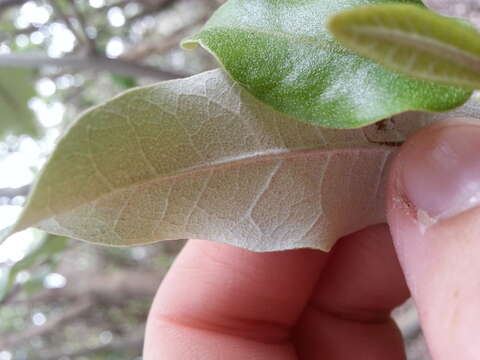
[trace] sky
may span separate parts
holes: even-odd
[[[16,188],[32,183],[42,166],[46,161],[61,133],[62,122],[66,114],[66,107],[54,98],[56,92],[79,84],[82,80],[81,76],[67,73],[52,80],[46,77],[37,80],[35,86],[38,95],[29,102],[29,106],[36,115],[38,121],[45,130],[43,138],[39,141],[26,136],[10,136],[0,144],[0,188]],[[76,37],[62,22],[52,21],[54,10],[47,2],[28,1],[21,6],[15,19],[15,26],[19,29],[27,29],[33,25],[39,29],[29,34],[20,34],[15,37],[15,42],[18,48],[26,48],[31,44],[39,46],[51,57],[61,57],[75,49]],[[0,274],[3,265],[10,264],[21,259],[29,249],[38,239],[38,232],[27,230],[12,236],[0,246]],[[13,224],[20,213],[26,199],[20,196],[11,200],[0,197],[0,231]],[[106,20],[113,29],[124,26],[128,17],[135,16],[141,9],[138,3],[132,2],[121,8],[113,6],[106,13]],[[181,17],[168,16],[155,23],[157,33],[168,34],[175,28],[183,26],[185,19]],[[107,57],[114,58],[122,55],[127,46],[122,38],[113,35],[106,43],[105,52]],[[134,43],[143,38],[152,18],[148,17],[134,23],[129,29],[129,41]],[[107,0],[88,0],[88,5],[95,9],[105,6]],[[12,52],[7,45],[0,42],[0,55]],[[96,28],[86,26],[86,30],[93,38],[96,34]]]
[[[73,85],[77,79],[70,73],[59,77],[54,81],[48,78],[40,78],[35,85],[38,95],[30,101],[29,105],[36,115],[38,121],[45,129],[45,135],[39,142],[27,136],[9,136],[6,141],[0,144],[0,188],[16,188],[32,183],[38,171],[45,162],[60,134],[59,126],[62,122],[65,114],[65,106],[57,101],[46,101],[59,89],[64,89]],[[74,47],[76,39],[72,33],[64,24],[57,22],[52,22],[29,35],[22,34],[16,37],[16,45],[20,48],[25,47],[30,44],[41,45],[48,39],[47,54],[52,57],[60,57],[70,52]],[[19,261],[38,239],[38,232],[27,230],[12,236],[0,246],[0,269],[3,264]],[[50,20],[53,10],[48,4],[40,5],[32,1],[27,1],[20,9],[19,14],[15,21],[15,25],[20,29],[47,24]],[[17,197],[7,204],[7,199],[0,198],[0,230],[12,225],[20,213],[25,197]],[[112,27],[120,27],[124,25],[126,20],[125,13],[138,11],[138,4],[132,4],[123,10],[118,7],[111,7],[107,13],[107,19]],[[121,38],[113,36],[106,45],[106,55],[113,58],[121,55],[126,47]],[[93,8],[99,8],[105,5],[105,0],[89,0],[89,5]],[[5,45],[0,45],[0,54],[9,53],[10,49]],[[88,31],[94,32],[95,28]]]

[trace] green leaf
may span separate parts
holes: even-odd
[[[480,34],[476,30],[462,22],[441,16],[427,10],[411,5],[388,4],[363,7],[344,11],[333,17],[329,24],[329,29],[343,45],[363,56],[376,61],[391,70],[423,80],[436,82],[440,84],[463,87],[470,90],[480,89]]]
[[[384,168],[397,143],[403,141],[411,132],[428,123],[425,119],[416,122],[414,117],[405,115],[408,119],[392,126],[392,120],[383,125],[351,130],[327,129],[296,121],[263,104],[234,83],[219,69],[188,78],[165,82],[149,87],[133,89],[83,114],[60,141],[54,153],[45,166],[22,215],[15,226],[14,232],[34,226],[52,233],[103,244],[120,245],[136,245],[171,239],[197,238],[219,241],[257,251],[268,251],[307,247],[328,250],[339,237],[373,224],[385,221],[383,192]]]
[[[388,71],[381,66],[349,52],[340,46],[326,28],[327,18],[341,10],[362,5],[385,3],[383,0],[230,0],[215,13],[200,33],[182,41],[183,48],[192,48],[199,44],[212,53],[233,78],[259,99],[280,111],[316,125],[337,128],[351,128],[360,127],[408,110],[444,111],[459,106],[469,98],[470,92],[413,79]],[[398,0],[395,2],[421,4],[414,0]]]
[[[59,236],[49,235],[45,235],[28,250],[26,254],[21,260],[10,265],[4,266],[0,269],[0,300],[1,302],[14,285],[18,273],[25,270],[30,270],[33,266],[38,265],[46,261],[53,256],[63,251],[67,245],[68,239]]]
[[[111,78],[113,83],[124,89],[128,89],[137,86],[137,81],[134,77],[115,74],[111,74]]]
[[[0,68],[0,139],[7,134],[15,134],[13,135],[27,134],[31,136],[37,136],[39,131],[33,113],[28,106],[28,101],[35,96],[35,91],[33,86],[34,80],[33,72],[31,69],[11,68]]]

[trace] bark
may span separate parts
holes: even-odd
[[[0,56],[0,67],[24,67],[33,68],[49,66],[54,66],[66,68],[72,68],[78,70],[93,70],[110,72],[128,76],[143,77],[159,80],[167,80],[182,77],[182,75],[160,70],[154,67],[124,60],[107,58],[102,56],[94,55],[84,57],[80,56],[67,56],[60,58],[52,58],[44,55],[32,54],[6,54]]]

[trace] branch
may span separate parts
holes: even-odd
[[[40,358],[43,360],[57,360],[61,358],[67,358],[74,359],[82,356],[85,357],[101,352],[123,352],[134,349],[140,352],[142,348],[144,335],[144,329],[143,326],[134,330],[127,336],[122,337],[108,344],[104,344],[92,347],[83,348],[70,353],[60,352],[53,352],[44,354]]]
[[[207,13],[186,26],[180,29],[167,38],[160,39],[156,37],[149,40],[139,43],[139,45],[129,50],[128,52],[121,56],[122,59],[129,60],[134,60],[143,59],[153,54],[162,54],[176,47],[178,47],[182,39],[191,34],[194,27],[204,24],[207,19],[212,15],[209,11]]]
[[[59,58],[54,58],[43,55],[31,54],[5,54],[0,56],[0,67],[20,67],[35,68],[45,66],[53,66],[73,68],[80,70],[95,70],[115,73],[128,76],[152,78],[158,80],[168,80],[185,76],[179,74],[163,71],[151,66],[139,64],[121,59],[112,59],[97,55],[93,55],[85,57],[71,56],[67,56]]]
[[[96,45],[94,39],[90,38],[86,29],[87,25],[85,19],[83,15],[80,11],[77,5],[74,0],[70,0],[70,4],[76,18],[78,22],[87,46],[88,54],[92,54],[96,53]]]
[[[145,7],[141,12],[126,19],[126,24],[129,25],[146,16],[154,14],[159,12],[167,8],[176,2],[176,0],[161,0],[151,6]]]
[[[134,298],[148,298],[153,297],[161,281],[162,276],[156,272],[152,271],[132,270],[118,270],[113,273],[102,275],[78,277],[71,281],[67,282],[66,286],[62,288],[45,290],[23,300],[13,300],[10,304],[29,303],[50,303],[58,301],[73,301],[81,297],[87,297],[94,300],[97,304],[122,305],[127,301]],[[69,278],[68,274],[65,275]]]
[[[83,298],[75,304],[63,314],[49,321],[45,324],[41,326],[34,326],[26,330],[20,334],[15,334],[2,341],[0,347],[13,349],[18,345],[33,337],[46,335],[54,331],[56,331],[60,328],[86,312],[94,304],[90,298]]]
[[[0,0],[0,15],[6,10],[11,7],[15,6],[22,5],[28,1],[29,0]]]
[[[49,3],[53,8],[55,12],[60,19],[72,33],[80,44],[85,43],[86,41],[78,32],[77,30],[70,19],[70,17],[64,13],[62,9],[56,0],[50,0]]]
[[[0,188],[0,198],[3,197],[9,198],[9,199],[13,198],[17,196],[26,196],[29,194],[31,187],[30,183],[21,187],[15,188]]]

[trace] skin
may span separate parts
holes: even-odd
[[[480,234],[480,208],[473,207],[429,227],[427,231],[420,224],[413,203],[405,199],[404,189],[398,184],[406,169],[416,169],[405,165],[409,157],[403,154],[415,152],[415,146],[423,146],[422,153],[434,152],[439,127],[445,127],[447,132],[458,131],[450,122],[423,130],[403,146],[391,168],[388,189],[388,224],[376,225],[341,239],[330,253],[311,250],[298,250],[268,253],[255,253],[221,244],[198,240],[189,241],[164,280],[153,303],[147,325],[144,350],[144,360],[185,359],[216,360],[310,359],[333,360],[405,360],[404,345],[398,329],[390,317],[391,310],[405,301],[411,293],[418,307],[421,321],[434,360],[477,359],[480,352],[478,337],[480,326],[480,242],[476,241]],[[477,146],[474,150],[480,154],[480,127]]]

